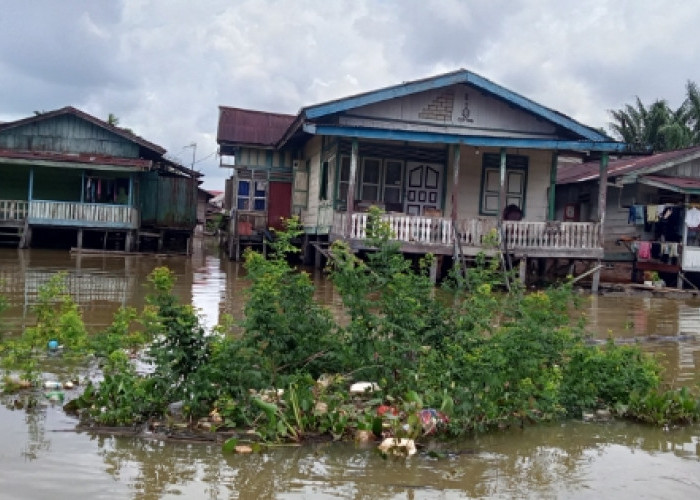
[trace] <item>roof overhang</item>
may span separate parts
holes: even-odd
[[[480,136],[470,136],[431,132],[335,126],[306,123],[303,127],[304,132],[315,135],[336,136],[355,138],[428,143],[461,144],[472,146],[554,150],[561,151],[600,152],[629,153],[629,144],[613,141],[573,140],[565,140]]]
[[[639,177],[638,180],[639,183],[666,190],[686,194],[700,194],[700,179],[688,178],[683,178],[679,177],[675,178],[665,178],[657,176],[650,176],[646,177]]]
[[[0,156],[0,163],[5,164],[32,167],[34,166],[54,168],[85,169],[107,171],[134,172],[149,170],[152,166],[152,162],[145,160],[138,160],[138,163],[128,164],[113,164],[97,162],[82,161],[63,161],[39,158],[17,158]]]
[[[583,139],[598,142],[605,142],[610,141],[610,137],[582,124],[563,114],[541,105],[527,98],[472,72],[463,69],[458,71],[420,80],[405,83],[357,95],[303,108],[298,114],[312,120],[325,116],[346,111],[350,109],[416,93],[445,87],[457,84],[468,84],[484,92],[495,96],[511,104],[578,135]]]

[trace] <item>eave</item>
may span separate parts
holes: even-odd
[[[350,127],[313,124],[308,123],[303,125],[304,132],[315,135],[347,137],[366,139],[448,144],[462,144],[470,146],[489,147],[497,147],[567,151],[629,153],[629,144],[613,141],[573,140],[565,140],[479,136],[467,136],[463,135],[431,132]]]

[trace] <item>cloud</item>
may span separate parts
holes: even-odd
[[[639,96],[646,102],[665,97],[673,107],[682,102],[686,80],[700,81],[695,52],[700,43],[700,4],[689,2],[664,3],[647,0],[501,0],[465,2],[458,0],[236,0],[116,0],[107,2],[35,0],[31,2],[7,2],[0,20],[0,91],[4,97],[0,121],[30,116],[34,110],[49,110],[71,104],[104,119],[113,112],[124,126],[162,146],[188,166],[192,150],[183,146],[197,142],[197,165],[206,175],[205,187],[220,190],[229,170],[218,168],[215,139],[219,104],[295,114],[303,106],[464,67],[594,127],[607,125],[607,109],[617,108]]]

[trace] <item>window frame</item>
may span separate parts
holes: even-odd
[[[506,202],[504,207],[509,205],[513,199],[519,200],[519,207],[524,217],[526,209],[527,185],[529,166],[529,157],[524,155],[512,155],[506,154]],[[493,216],[501,216],[500,212],[501,208],[500,203],[498,208],[494,210],[486,209],[486,200],[487,196],[500,196],[500,154],[496,153],[484,153],[482,161],[482,171],[479,204],[479,211],[480,215]],[[511,177],[514,173],[519,176],[521,185],[517,192],[510,190]],[[490,173],[495,173],[498,180],[498,185],[496,190],[488,189],[489,185],[488,178]]]
[[[236,191],[236,210],[241,211],[263,212],[267,210],[268,194],[268,182],[266,181],[253,179],[238,179]],[[248,193],[244,194],[241,194],[241,185],[244,183],[248,185]],[[241,202],[247,202],[248,208],[241,207]],[[262,189],[258,189],[259,185],[262,185]]]

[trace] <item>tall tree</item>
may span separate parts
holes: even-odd
[[[694,83],[689,81],[687,85],[687,97],[683,103],[678,109],[674,110],[668,105],[667,101],[662,99],[654,101],[650,106],[646,107],[638,96],[634,104],[628,104],[617,110],[609,110],[612,121],[608,124],[614,135],[622,141],[641,147],[650,146],[656,151],[665,151],[687,147],[700,144],[700,92]]]

